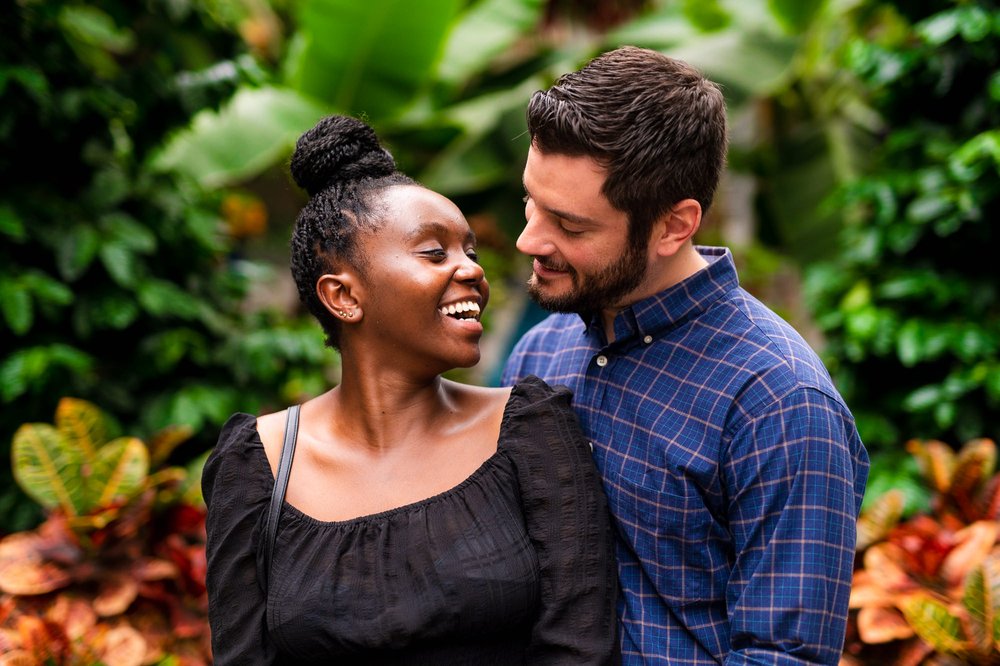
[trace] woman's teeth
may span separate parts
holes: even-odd
[[[473,318],[478,319],[481,312],[480,306],[476,303],[472,301],[464,301],[439,308],[440,313],[457,318]]]

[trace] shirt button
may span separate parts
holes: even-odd
[[[643,339],[644,344],[649,344],[653,341],[653,337],[650,335],[646,335]]]
[[[591,453],[592,452],[594,451],[594,446],[592,441],[588,443]]]
[[[599,355],[596,360],[596,362],[598,366],[603,367],[607,365],[608,361],[607,357],[603,355]]]

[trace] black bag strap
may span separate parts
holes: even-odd
[[[287,413],[285,431],[275,482],[273,488],[266,522],[265,545],[265,573],[269,576],[278,521],[284,501],[296,443],[300,405],[293,405],[288,408]]]

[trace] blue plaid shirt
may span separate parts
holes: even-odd
[[[740,287],[730,252],[723,248],[697,248],[711,265],[679,284],[623,310],[614,321],[615,342],[608,344],[598,317],[582,322],[578,315],[554,314],[528,332],[515,348],[503,373],[505,385],[532,373],[573,390],[575,409],[590,440],[618,530],[617,553],[622,594],[619,603],[623,664],[837,664],[842,651],[853,567],[857,517],[867,476],[868,459],[850,413],[817,356],[788,324]]]

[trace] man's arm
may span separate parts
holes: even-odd
[[[735,432],[724,461],[724,473],[729,495],[729,518],[736,556],[727,591],[727,603],[731,625],[731,650],[725,664],[838,664],[843,647],[853,567],[857,515],[867,475],[867,458],[849,414],[840,402],[814,389],[797,389],[760,413],[752,416]]]

